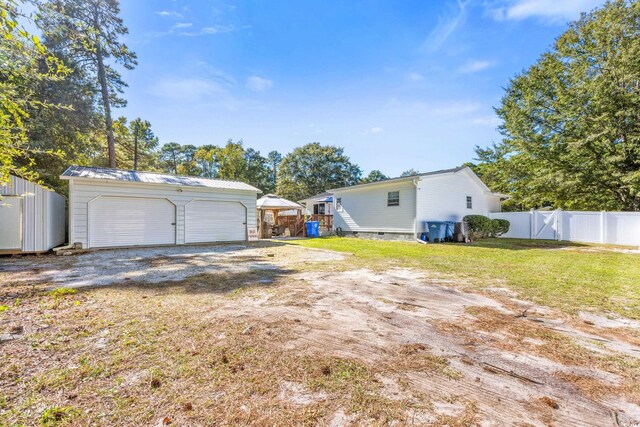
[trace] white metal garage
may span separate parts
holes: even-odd
[[[228,202],[204,200],[194,200],[186,205],[185,236],[186,243],[196,243],[212,241],[237,241],[246,239],[246,210],[245,206],[237,202]],[[216,213],[211,216],[211,212]]]
[[[70,241],[85,248],[145,246],[234,241],[243,241],[247,239],[247,229],[256,227],[256,201],[259,190],[247,184],[239,182],[114,169],[72,166],[60,178],[69,180],[69,209]]]
[[[145,245],[163,245],[176,243],[176,206],[165,198],[148,198],[101,196],[89,202],[89,246],[94,248],[115,246],[119,247]]]

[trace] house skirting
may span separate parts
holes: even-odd
[[[346,236],[357,237],[367,239],[381,240],[398,241],[413,241],[415,237],[414,233],[398,232],[361,232],[345,231],[344,234]]]

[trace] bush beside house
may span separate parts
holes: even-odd
[[[508,232],[511,223],[507,220],[501,219],[491,219],[482,215],[466,215],[463,219],[467,226],[469,236],[472,240],[490,237],[498,237]]]

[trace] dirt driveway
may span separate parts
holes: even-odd
[[[592,316],[587,320],[571,317],[519,300],[505,291],[481,294],[468,289],[462,279],[444,278],[408,269],[352,269],[347,255],[273,243],[268,245],[237,245],[106,251],[68,257],[29,257],[0,259],[0,303],[9,308],[0,315],[0,423],[36,425],[48,420],[69,425],[481,425],[640,426],[640,340],[634,332],[640,325]],[[72,287],[75,291],[47,291],[57,287]]]

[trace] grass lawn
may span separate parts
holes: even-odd
[[[617,313],[629,318],[640,319],[640,254],[612,250],[605,248],[564,242],[505,239],[490,239],[472,244],[437,244],[421,245],[416,243],[379,241],[349,238],[320,238],[322,239],[294,241],[296,245],[353,253],[355,258],[347,262],[375,269],[397,266],[412,267],[463,278],[471,285],[480,287],[507,288],[517,291],[521,297],[571,313],[581,310]]]
[[[370,426],[585,425],[633,425],[640,415],[640,333],[631,321],[591,316],[592,322],[528,303],[531,299],[572,312],[587,308],[638,317],[638,255],[584,246],[522,241],[493,240],[474,245],[448,244],[437,245],[331,238],[289,242],[268,241],[244,245],[197,246],[94,252],[72,257],[43,256],[0,259],[0,426],[271,426]],[[516,289],[527,302],[501,294],[479,291],[493,287]],[[350,255],[307,249],[299,245],[354,253]],[[92,279],[94,286],[70,287]]]

